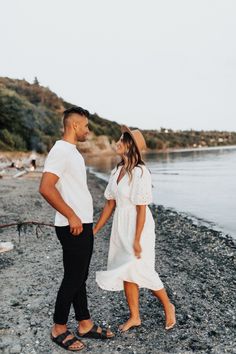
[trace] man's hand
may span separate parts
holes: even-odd
[[[134,253],[137,259],[138,257],[138,259],[142,257],[141,256],[142,249],[139,241],[135,240],[133,245]]]
[[[80,218],[75,214],[73,215],[69,218],[68,218],[70,229],[71,234],[75,235],[73,236],[78,236],[83,230],[83,226]]]

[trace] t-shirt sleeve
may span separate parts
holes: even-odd
[[[68,158],[63,150],[56,149],[52,149],[49,153],[46,159],[44,167],[43,172],[48,172],[52,173],[56,175],[60,178],[65,170],[66,170],[66,167]]]
[[[133,175],[133,177],[130,195],[131,202],[135,205],[149,205],[152,201],[152,186],[151,175],[149,171],[145,166],[140,166],[142,167],[135,167]]]
[[[114,171],[116,170],[112,170],[109,180],[109,181],[107,185],[105,190],[104,195],[107,200],[112,200],[114,199],[115,201],[115,194],[113,189],[114,177]]]

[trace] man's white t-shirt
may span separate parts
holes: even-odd
[[[86,168],[83,157],[77,149],[75,145],[59,139],[55,144],[50,151],[46,159],[43,172],[51,172],[59,177],[56,187],[60,193],[63,199],[73,210],[77,216],[81,219],[82,223],[93,223],[93,204],[92,197],[88,189],[87,182]],[[65,226],[69,225],[68,219],[56,210],[55,222],[55,226]]]

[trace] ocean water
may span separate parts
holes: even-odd
[[[151,153],[145,155],[145,161],[152,174],[153,192],[154,202],[159,205],[163,205],[185,213],[214,228],[222,231],[236,238],[236,146],[231,147],[213,148],[193,150],[182,150],[166,153]],[[87,165],[99,176],[107,180],[110,172],[117,162],[117,158],[113,157],[100,157],[86,158]]]

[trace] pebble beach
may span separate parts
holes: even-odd
[[[123,292],[107,292],[99,289],[95,281],[95,271],[106,269],[106,264],[112,219],[95,238],[94,250],[87,285],[90,311],[95,323],[110,327],[117,334],[114,339],[104,341],[85,339],[86,348],[80,353],[107,354],[171,354],[210,353],[215,354],[236,353],[236,243],[231,237],[196,223],[185,215],[159,205],[150,205],[156,224],[156,268],[176,309],[177,319],[177,326],[171,331],[164,330],[164,314],[160,304],[147,289],[140,289],[140,303],[142,326],[123,334],[118,332],[118,325],[127,319],[128,311]],[[0,254],[0,276],[1,280],[0,297],[0,352],[4,354],[20,353],[25,354],[58,354],[66,352],[51,342],[50,335],[55,298],[63,275],[61,258],[62,253],[53,228],[44,226],[39,230],[37,237],[35,226],[27,226],[19,238],[16,227],[0,229],[0,241],[10,241],[15,245],[13,250]],[[38,193],[40,174],[27,175],[19,178],[1,178],[0,183],[0,225],[13,222],[34,221],[52,224],[54,217],[54,211]],[[94,200],[94,221],[98,218],[104,203],[103,192],[107,183],[88,172],[88,184]],[[76,326],[72,310],[68,327],[73,330]]]

